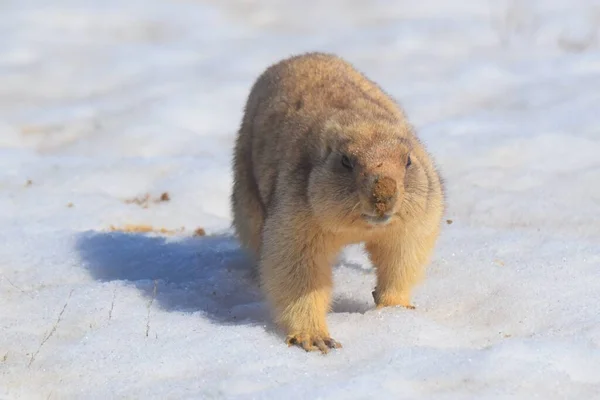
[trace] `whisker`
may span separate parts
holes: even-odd
[[[357,208],[360,204],[360,199],[346,214],[345,217],[350,217],[352,214]],[[358,218],[358,216],[357,216],[351,220],[353,224]]]
[[[349,213],[352,213],[360,204],[360,200],[359,200],[350,211]]]

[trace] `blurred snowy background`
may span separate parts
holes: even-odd
[[[347,1],[54,0],[0,0],[0,379],[0,399],[215,398],[534,398],[598,398],[600,391],[600,4],[597,0],[482,1],[403,0]],[[375,312],[372,302],[373,272],[359,245],[346,249],[335,269],[335,306],[329,317],[330,331],[345,347],[324,357],[287,347],[273,330],[258,290],[249,283],[247,263],[231,235],[229,205],[231,148],[248,92],[255,78],[270,64],[293,54],[314,50],[333,52],[345,57],[399,100],[439,165],[447,182],[449,207],[442,236],[424,282],[415,293],[416,310],[390,309]]]

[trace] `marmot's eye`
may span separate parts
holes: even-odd
[[[348,156],[344,155],[343,155],[341,159],[341,162],[344,167],[349,170],[352,170],[353,168],[352,162],[351,161]]]
[[[410,155],[409,155],[407,159],[406,165],[407,169],[412,163]]]

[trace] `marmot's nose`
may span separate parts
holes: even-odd
[[[391,213],[397,199],[397,184],[395,180],[386,176],[375,175],[373,178],[371,199],[376,213],[380,216]]]

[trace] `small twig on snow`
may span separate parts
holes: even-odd
[[[147,319],[145,336],[147,337],[149,336],[150,324],[150,310],[155,298],[156,298],[158,281],[154,279],[154,284],[152,297],[148,303],[147,308]]]

